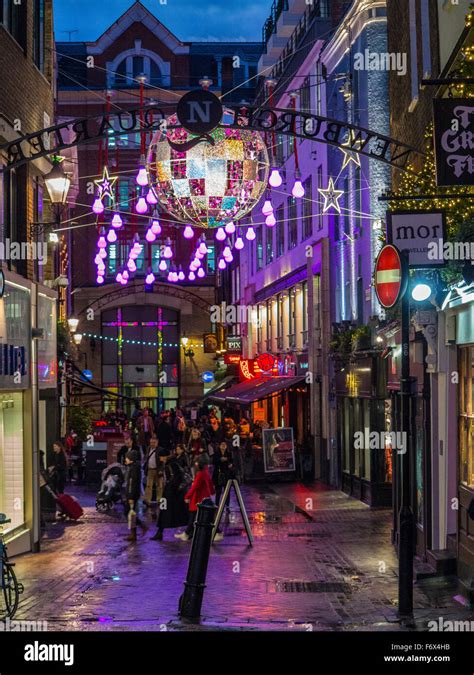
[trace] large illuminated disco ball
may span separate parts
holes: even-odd
[[[210,135],[214,141],[214,146],[208,142],[201,142],[185,151],[180,151],[178,145],[191,142],[197,137],[181,127],[168,128],[179,123],[175,114],[167,119],[167,128],[156,132],[148,152],[147,167],[151,181],[162,208],[179,221],[194,224],[199,227],[214,228],[242,218],[254,208],[261,198],[267,186],[269,169],[269,159],[267,149],[260,134],[254,131],[217,127]]]

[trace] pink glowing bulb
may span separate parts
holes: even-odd
[[[168,245],[166,246],[165,247],[164,252],[163,254],[164,258],[168,259],[172,258],[173,254],[171,247]]]
[[[203,268],[199,268],[197,274],[199,278],[203,278],[207,275],[206,274]]]
[[[155,281],[155,276],[151,271],[147,276],[145,280],[146,284],[148,285],[152,285]]]
[[[101,259],[105,259],[107,257],[107,253],[105,249],[103,248],[101,248],[98,254],[98,255]]]
[[[194,272],[192,271],[190,271],[188,277],[188,278],[190,281],[194,281],[196,278],[196,276]]]
[[[183,271],[181,270],[178,275],[178,279],[181,281],[184,281],[185,279],[185,275]]]
[[[108,232],[107,237],[107,241],[110,243],[115,243],[117,240],[117,236],[114,230],[112,229],[111,228]]]
[[[97,284],[99,284],[99,285],[104,283],[104,277],[100,275],[98,275],[96,279]]]
[[[218,265],[218,266],[220,270],[224,270],[226,268],[226,264],[225,260],[221,259],[220,258]]]
[[[104,249],[107,247],[107,243],[105,238],[104,236],[100,236],[97,243],[98,248],[103,249]]]
[[[184,237],[189,240],[190,238],[191,240],[194,236],[194,232],[191,226],[189,225],[188,224],[184,230]]]
[[[98,215],[103,213],[105,209],[102,200],[98,197],[97,197],[94,202],[92,208],[93,212]]]
[[[201,260],[206,256],[200,252],[199,249],[198,249],[195,254],[195,258]]]
[[[226,239],[226,235],[225,230],[221,227],[219,227],[217,231],[215,236],[218,241],[223,241]]]
[[[167,264],[165,260],[161,260],[159,264],[159,270],[162,271],[166,271],[167,269]]]
[[[267,217],[265,222],[268,227],[274,227],[276,223],[276,219],[273,213],[268,216]]]
[[[146,198],[140,197],[137,202],[135,208],[136,212],[140,214],[144,214],[148,211],[148,207],[147,203],[145,199]]]
[[[208,253],[208,249],[205,242],[203,241],[202,241],[199,247],[199,251],[202,255],[206,255]]]
[[[193,263],[196,267],[200,267],[201,265],[201,260],[197,258],[195,258],[193,259]]]
[[[112,227],[116,228],[117,229],[121,228],[123,224],[123,221],[121,217],[117,212],[113,217],[111,223]]]
[[[128,281],[129,280],[123,277],[122,278],[122,279],[120,283],[124,286],[127,285]]]
[[[148,175],[145,167],[140,167],[139,171],[137,175],[136,180],[137,184],[144,187],[148,185]]]
[[[173,282],[174,280],[174,276],[172,272],[170,271],[168,274],[167,279],[169,282]]]
[[[244,242],[241,236],[239,236],[236,240],[234,246],[236,250],[242,250],[244,247]]]
[[[296,180],[292,190],[292,195],[296,198],[301,198],[305,195],[305,191],[303,186],[301,180]]]
[[[126,269],[122,274],[122,277],[127,280],[129,279],[129,273]]]
[[[255,231],[253,227],[249,227],[247,230],[246,234],[246,238],[248,241],[252,241],[255,240],[256,236],[256,235]]]
[[[228,254],[230,255],[224,256],[226,263],[230,264],[233,260],[234,259],[232,253]]]
[[[150,188],[147,194],[146,199],[147,203],[153,206],[157,204],[158,200],[153,189],[151,188]]]
[[[131,257],[128,261],[127,266],[130,272],[135,272],[137,268],[136,269],[136,265],[133,259]]]
[[[122,282],[122,274],[119,272],[116,276],[116,281],[120,283]]]
[[[105,265],[102,263],[97,266],[97,268],[98,274],[102,275],[105,270]]]
[[[267,199],[264,204],[262,208],[262,214],[266,216],[270,215],[273,211],[273,207],[271,201]]]
[[[129,258],[133,260],[136,260],[138,258],[139,254],[138,252],[132,249],[132,250],[129,255]]]
[[[225,227],[225,232],[230,235],[234,234],[236,230],[236,227],[234,223],[233,222],[229,222]]]
[[[189,269],[194,272],[200,267],[193,262],[191,262],[189,268]]]
[[[94,262],[97,266],[98,265],[102,264],[102,257],[98,254],[97,254],[94,260]]]
[[[155,241],[156,240],[156,236],[151,229],[149,229],[146,234],[146,238],[147,242],[151,243]]]
[[[223,257],[225,258],[231,255],[231,249],[228,245],[224,248],[223,253]]]
[[[158,220],[153,220],[152,223],[150,230],[156,235],[159,235],[162,231],[161,225],[160,224]]]
[[[281,186],[283,182],[283,180],[278,169],[274,168],[271,173],[269,180],[269,183],[271,187],[277,188]]]

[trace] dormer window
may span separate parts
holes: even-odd
[[[140,40],[135,43],[135,49],[123,52],[112,62],[108,64],[108,72],[109,86],[119,88],[130,88],[139,86],[139,77],[145,76],[147,84],[151,86],[170,86],[170,63],[163,61],[160,56],[148,50],[142,49]]]

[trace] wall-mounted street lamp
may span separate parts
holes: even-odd
[[[51,158],[53,165],[51,171],[44,177],[44,181],[51,203],[55,219],[54,222],[44,223],[31,223],[31,232],[37,236],[42,235],[48,227],[60,226],[62,212],[66,206],[68,193],[71,185],[71,180],[64,170],[61,164],[64,158],[56,155]],[[56,235],[57,239],[57,234],[52,232],[50,235],[50,243],[57,243],[51,235]]]
[[[79,333],[75,333],[73,336],[74,343],[78,346],[81,344],[83,337],[83,335]]]
[[[69,328],[72,333],[75,333],[77,329],[79,323],[79,319],[71,317],[67,320]]]
[[[192,358],[195,356],[194,352],[190,347],[188,350],[187,346],[189,342],[189,338],[185,336],[184,335],[181,339],[181,343],[183,348],[184,354],[185,357]]]

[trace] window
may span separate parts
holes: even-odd
[[[267,299],[266,306],[266,336],[267,344],[266,346],[267,350],[272,351],[272,340],[273,336],[272,329],[272,301]]]
[[[310,77],[308,76],[304,81],[303,85],[300,91],[300,111],[305,112],[311,113],[311,98]]]
[[[262,305],[258,304],[257,307],[257,342],[260,350],[262,347],[262,341],[263,323],[262,319],[263,311]]]
[[[429,78],[431,74],[431,46],[430,41],[431,37],[430,32],[430,17],[429,0],[421,0],[421,17],[422,27],[421,31],[422,37],[422,47],[423,69],[423,78]]]
[[[355,172],[355,207],[356,215],[355,213],[356,226],[359,235],[361,234],[362,220],[361,212],[362,206],[362,189],[361,170],[358,166]]]
[[[323,169],[322,165],[320,165],[317,171],[318,193],[319,194],[320,194],[318,190],[323,188]],[[318,211],[317,221],[318,225],[318,230],[321,230],[323,227],[323,212],[322,208],[319,208]]]
[[[308,337],[308,285],[306,281],[302,283],[301,291],[302,297],[302,321],[303,341],[304,345],[307,341]]]
[[[289,340],[289,347],[292,348],[296,347],[296,289],[292,288],[289,292],[289,299],[288,303],[289,315],[289,332],[288,336]]]
[[[284,300],[282,294],[278,294],[277,299],[277,338],[279,341],[282,340],[284,333]],[[283,347],[279,345],[279,349]]]
[[[283,165],[284,161],[284,136],[281,134],[277,134],[276,136],[274,152],[276,163],[279,166]]]
[[[0,0],[0,21],[22,48],[26,50],[26,7],[27,3],[23,2],[19,4],[15,3],[14,0]]]
[[[35,64],[41,72],[44,72],[44,68],[45,62],[44,58],[45,46],[45,0],[35,0],[33,8],[33,56]]]
[[[312,178],[310,175],[304,183],[305,195],[302,201],[302,226],[303,230],[302,235],[303,240],[305,240],[312,236],[313,231],[312,216],[313,207],[312,198]]]
[[[418,66],[417,41],[416,9],[416,0],[409,0],[409,17],[410,39],[410,58],[412,105],[416,102],[418,98],[419,83]]]
[[[257,271],[261,270],[263,266],[263,251],[262,230],[262,226],[257,227],[256,236],[256,267]]]
[[[214,243],[206,242],[206,244],[208,251],[206,258],[207,260],[207,274],[215,274],[215,248]]]
[[[266,227],[266,253],[265,260],[267,265],[273,261],[274,252],[273,241],[273,228],[269,227]]]
[[[297,243],[297,203],[295,197],[289,197],[288,200],[288,248],[291,249],[296,247]]]
[[[460,476],[459,477],[460,483],[470,488],[474,488],[474,411],[473,407],[474,391],[474,347],[463,347],[459,349],[460,369],[459,412],[460,412],[459,427],[459,450],[460,454],[459,461]]]
[[[139,87],[139,79],[142,75],[146,77],[146,82],[152,86],[155,86],[163,84],[162,72],[158,64],[148,56],[135,55],[126,57],[116,66],[112,74],[113,80],[113,84],[118,87]]]
[[[322,65],[319,61],[316,65],[316,71],[315,94],[316,99],[315,102],[315,115],[322,115],[322,90],[323,84]]]
[[[284,234],[285,224],[284,209],[284,205],[278,206],[277,213],[276,238],[276,257],[282,256],[284,252]]]

